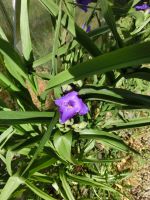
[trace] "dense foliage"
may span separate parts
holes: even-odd
[[[150,58],[150,44],[149,40],[150,26],[149,1],[144,2],[139,0],[87,0],[83,1],[65,0],[40,0],[36,1],[29,0],[9,1],[7,9],[4,1],[0,1],[0,9],[3,21],[0,25],[0,85],[1,89],[0,104],[0,200],[15,199],[39,199],[52,200],[56,199],[75,200],[101,199],[105,200],[130,198],[127,187],[122,183],[129,175],[129,171],[117,170],[117,163],[128,157],[137,158],[141,156],[139,152],[127,143],[124,139],[124,129],[145,126],[150,124],[149,110],[150,106],[150,99],[146,90],[150,80],[150,72],[149,68]],[[46,29],[41,25],[44,20],[46,21]],[[38,27],[36,23],[36,16],[39,16],[38,21]],[[144,116],[140,113],[146,109]]]

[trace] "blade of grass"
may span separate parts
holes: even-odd
[[[124,129],[141,127],[150,125],[150,117],[141,117],[143,118],[129,119],[128,118],[128,122],[125,123],[121,121],[116,121],[112,123],[110,123],[108,129],[107,127],[103,130],[110,131],[120,130]]]

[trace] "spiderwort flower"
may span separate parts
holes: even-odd
[[[150,9],[150,8],[145,2],[144,4],[135,6],[135,9],[138,11],[142,10],[145,11],[145,10]]]
[[[76,0],[77,4],[80,4],[81,5],[81,9],[85,11],[86,12],[87,12],[87,8],[88,4],[92,2],[92,0]]]
[[[78,97],[78,93],[74,91],[73,91],[69,93],[56,100],[55,99],[55,103],[59,108],[60,118],[60,122],[63,123],[64,123],[68,120],[72,118],[74,116],[79,113],[79,115],[83,115],[87,114],[88,110],[88,107],[83,103],[82,99]]]

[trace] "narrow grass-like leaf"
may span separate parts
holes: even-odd
[[[55,163],[56,163],[57,160],[55,158],[51,158],[51,159],[48,157],[45,158],[44,156],[43,158],[34,163],[34,165],[33,165],[31,170],[29,171],[29,175],[31,175],[38,171],[40,171],[42,169],[46,168]]]
[[[81,160],[83,161],[81,162],[86,163],[110,163],[117,162],[122,160],[122,158],[118,159],[120,158],[116,159],[101,159],[89,158],[85,158]]]
[[[25,112],[13,111],[0,111],[0,124],[19,124],[23,123],[21,124],[30,123],[46,123],[50,121],[50,118],[54,116],[54,113],[52,112],[35,112],[29,111]]]
[[[57,4],[52,0],[39,0],[40,2],[41,3],[45,6],[48,11],[50,11],[50,13],[56,17],[58,14],[59,10]]]
[[[21,4],[20,21],[20,31],[21,35],[22,49],[23,54],[26,60],[29,61],[31,59],[32,53],[32,44],[30,36],[29,22],[28,15],[28,0],[23,0],[22,2],[21,0]]]
[[[149,18],[145,20],[140,27],[139,27],[132,32],[131,31],[131,35],[134,35],[140,32],[150,21],[150,17],[147,17]]]
[[[44,174],[42,174],[38,172],[35,172],[37,173],[33,173],[35,174],[31,176],[30,179],[31,180],[44,183],[52,184],[53,182],[52,178],[51,180],[50,177]]]
[[[75,200],[75,199],[73,195],[70,187],[67,181],[66,176],[64,172],[64,170],[60,170],[60,174],[59,172],[61,183],[62,181],[62,185],[64,189],[69,200]]]
[[[12,194],[19,186],[19,185],[23,183],[23,181],[20,177],[13,175],[15,176],[10,177],[6,183],[3,189],[1,190],[0,197],[1,200],[5,200],[9,199],[9,198]]]
[[[26,186],[30,189],[38,196],[45,200],[57,200],[46,193],[42,191],[42,190],[38,188],[28,180],[25,181]]]
[[[53,128],[57,122],[58,120],[58,113],[56,113],[56,114],[53,118],[47,129],[47,130],[43,136],[40,142],[38,147],[35,152],[31,160],[24,171],[23,170],[23,174],[28,171],[30,167],[37,158],[39,154],[43,149],[43,148],[48,140],[49,140],[51,133],[53,129]]]
[[[60,56],[68,52],[70,51],[68,50],[72,50],[77,44],[77,42],[75,41],[71,44],[69,43],[64,45],[57,50],[57,56]],[[40,58],[39,59],[34,61],[33,64],[33,68],[40,66],[47,63],[48,62],[52,59],[52,53],[50,53]]]
[[[80,138],[90,139],[94,139],[98,140],[103,143],[104,143],[109,146],[109,147],[114,148],[121,151],[128,152],[133,149],[129,149],[131,148],[129,147],[120,139],[120,137],[110,132],[107,132],[96,129],[85,129],[81,131],[80,130],[79,136],[80,134]]]
[[[67,174],[68,178],[72,181],[78,182],[79,184],[92,186],[93,187],[98,187],[98,188],[112,192],[114,192],[120,194],[118,191],[109,186],[109,185],[98,182],[93,180],[92,177],[78,176],[68,173]]]
[[[109,5],[109,1],[105,0],[101,0],[100,4],[101,3],[102,14],[103,13],[105,19],[111,30],[118,45],[118,47],[122,47],[122,42],[120,37],[117,31],[115,20],[111,7]]]
[[[61,27],[61,23],[62,11],[62,1],[60,1],[59,10],[58,18],[57,19],[55,31],[54,36],[53,46],[52,55],[52,69],[53,71],[52,70],[53,75],[57,74],[57,61],[56,57],[59,45],[59,35]]]
[[[75,24],[76,38],[76,39],[89,53],[93,56],[97,56],[101,54],[100,50],[97,47],[90,38],[85,31],[83,31],[80,27]],[[53,16],[57,17],[59,10],[58,6],[53,2],[55,1],[49,0],[39,0]],[[64,17],[63,17],[61,22],[64,27],[66,27],[67,23],[68,17],[65,13],[63,13]],[[69,31],[70,31],[73,36],[74,34],[74,30],[70,27],[72,26],[67,26],[68,30]],[[70,19],[71,21],[71,18]]]
[[[6,160],[4,156],[0,154],[0,158],[3,162],[4,163],[6,164]]]
[[[11,34],[13,31],[13,27],[11,22],[10,17],[8,13],[8,11],[5,7],[5,3],[2,1],[0,1],[0,10],[2,14],[3,15],[1,15],[4,20],[5,18],[5,21],[6,25],[9,30],[10,33],[9,33],[12,40],[13,36]]]
[[[119,88],[98,87],[97,87],[88,87],[84,89],[82,89],[79,91],[79,95],[83,95],[86,98],[90,100],[102,100],[110,102],[114,102],[118,104],[129,105],[129,106],[140,107],[145,107],[150,108],[150,97],[146,95],[136,94],[127,90]]]
[[[113,122],[110,123],[108,129],[106,126],[105,130],[110,131],[120,130],[124,129],[133,128],[141,127],[150,125],[150,117],[141,117],[143,118],[128,119],[128,122],[117,121],[117,120]]]
[[[88,34],[89,37],[94,38],[104,34],[110,32],[110,29],[108,25],[107,25],[100,27],[90,31]]]
[[[20,91],[20,88],[17,87],[11,79],[12,78],[8,77],[2,73],[0,71],[0,86],[5,89],[7,88],[8,91],[12,91],[16,92]]]
[[[66,83],[70,83],[76,80],[79,80],[90,75],[92,75],[100,73],[100,74],[108,72],[113,70],[118,69],[124,68],[129,66],[141,64],[150,62],[150,42],[146,42],[139,44],[133,45],[108,53],[105,54],[92,59],[92,60],[85,62],[82,63],[72,67],[71,68],[60,73],[50,80],[48,84],[47,89],[53,88],[57,86],[59,86]]]
[[[123,75],[126,76],[124,77],[128,79],[129,78],[136,78],[148,81],[150,81],[150,69],[145,67],[144,68],[138,69],[139,70],[132,73],[127,74]]]
[[[13,126],[10,127],[1,134],[0,135],[0,143],[8,137],[14,130],[12,127]]]
[[[20,58],[20,57],[17,53],[13,48],[7,41],[3,40],[0,37],[0,53],[3,55],[4,63],[7,69],[14,78],[16,79],[26,88],[25,80],[28,80],[28,76],[26,71],[25,70],[24,65]]]
[[[12,174],[11,163],[14,156],[14,152],[13,152],[10,150],[8,150],[6,154],[6,165],[7,171],[10,176],[12,176]]]
[[[0,29],[0,37],[4,40],[8,41],[8,40],[1,26]]]
[[[20,19],[21,5],[21,1],[15,0],[13,0],[12,5],[13,3],[13,34],[14,48],[16,48],[17,43],[20,39]]]
[[[64,12],[67,13],[68,17],[68,24],[67,29],[70,30],[71,30],[73,36],[76,37],[75,26],[75,19],[74,21],[75,17],[75,11],[74,6],[72,6],[68,0],[64,0]]]

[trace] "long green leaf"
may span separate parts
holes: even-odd
[[[111,30],[118,45],[118,47],[122,47],[122,42],[120,37],[117,31],[115,20],[111,7],[109,5],[109,1],[105,0],[101,0],[100,4],[101,3],[102,12],[106,21],[109,26]]]
[[[58,48],[57,52],[57,56],[60,56],[68,52],[74,48],[77,44],[77,43],[75,40],[72,44],[68,43],[59,48]],[[52,59],[52,53],[50,53],[42,57],[37,60],[36,59],[33,63],[33,68],[40,66],[48,62]]]
[[[21,35],[22,49],[23,54],[26,60],[28,61],[30,60],[32,55],[31,56],[32,52],[32,45],[30,35],[29,23],[28,14],[28,0],[23,0],[22,2],[21,0],[21,4],[20,21],[20,31]]]
[[[102,100],[110,102],[114,102],[118,104],[129,105],[129,106],[138,107],[145,107],[150,108],[150,97],[146,95],[136,94],[127,90],[119,88],[98,87],[97,87],[88,87],[84,89],[82,89],[79,91],[79,95],[83,95],[86,98],[90,100]]]
[[[43,158],[34,163],[34,165],[33,165],[31,170],[29,171],[29,175],[31,175],[38,171],[40,171],[40,170],[48,167],[54,164],[54,162],[55,164],[57,160],[55,158],[51,158],[51,159],[48,157],[45,158],[44,156]]]
[[[59,45],[59,35],[61,27],[61,23],[62,11],[62,3],[60,0],[59,10],[58,19],[57,19],[55,31],[54,36],[53,46],[52,53],[52,65],[53,75],[57,74],[57,61],[56,57]]]
[[[141,127],[150,125],[150,117],[140,117],[142,118],[138,118],[128,119],[128,122],[117,121],[117,120],[113,122],[110,123],[108,129],[106,126],[105,130],[110,131],[120,130],[124,129]]]
[[[0,111],[0,124],[19,124],[23,123],[21,124],[32,123],[46,123],[50,121],[50,118],[54,116],[54,113],[52,112],[33,112],[28,111],[24,112],[14,111]]]
[[[13,175],[15,176],[10,177],[6,183],[3,189],[1,190],[0,197],[1,200],[5,200],[9,199],[9,198],[12,194],[19,186],[19,185],[23,183],[23,180],[17,176]]]
[[[112,192],[119,193],[120,195],[120,193],[111,187],[109,185],[98,182],[93,180],[92,177],[78,176],[68,173],[67,174],[68,178],[72,181],[75,181],[79,183],[79,184],[92,186],[93,187],[98,187],[98,188]]]
[[[0,37],[4,40],[8,41],[8,40],[1,26],[0,29]]]
[[[136,78],[148,81],[150,81],[150,69],[145,67],[144,68],[138,69],[139,70],[132,73],[126,74],[124,75],[126,79],[131,78]]]
[[[8,150],[6,154],[6,165],[7,171],[10,176],[12,176],[12,172],[11,163],[14,156],[14,152],[13,152],[10,150]]]
[[[14,130],[12,127],[13,126],[10,127],[1,134],[0,135],[0,143],[8,137]]]
[[[103,143],[107,145],[112,148],[114,148],[121,151],[128,152],[131,150],[133,151],[135,150],[130,149],[120,138],[119,136],[112,134],[114,133],[102,131],[97,129],[85,129],[81,131],[80,130],[79,136],[80,134],[80,138],[90,139],[94,139],[98,140]]]
[[[26,71],[24,67],[24,65],[20,58],[20,57],[17,53],[13,48],[7,41],[3,40],[0,37],[0,53],[3,55],[4,63],[7,69],[13,77],[19,81],[24,87],[26,87],[25,80],[28,80],[28,76]]]
[[[0,72],[0,86],[5,89],[7,88],[8,91],[12,91],[16,92],[20,91],[20,88],[17,87],[11,79],[11,78],[7,76]]]
[[[59,86],[66,83],[70,83],[76,80],[79,80],[90,75],[105,73],[116,69],[119,69],[134,65],[137,65],[150,62],[150,42],[147,42],[139,44],[133,45],[108,53],[105,54],[92,59],[92,60],[82,63],[72,67],[71,68],[60,73],[50,80],[48,84],[47,89],[53,88],[57,86]]]
[[[29,181],[27,179],[25,182],[26,186],[30,189],[38,196],[45,200],[57,200],[46,193],[44,192]]]
[[[62,185],[64,189],[69,200],[75,200],[74,196],[73,195],[70,187],[67,181],[66,176],[64,173],[64,170],[60,170],[60,174],[58,175],[60,175],[60,179],[62,183]]]

